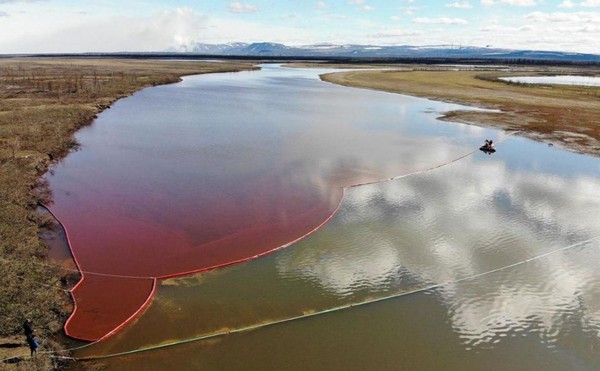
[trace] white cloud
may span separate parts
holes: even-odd
[[[484,6],[491,6],[499,4],[520,7],[530,7],[538,5],[536,0],[481,0],[481,4]]]
[[[586,25],[576,30],[576,32],[587,33],[591,33],[600,34],[600,26],[596,25],[597,26],[591,25]]]
[[[553,23],[570,22],[574,24],[595,23],[600,23],[600,13],[594,12],[575,12],[571,13],[563,12],[546,13],[542,12],[533,12],[526,15],[525,18],[532,21],[540,22]]]
[[[328,6],[327,5],[324,1],[319,1],[316,3],[316,7],[319,9],[324,9]]]
[[[316,31],[289,26],[276,26],[264,27],[261,23],[235,19],[219,19],[200,14],[189,8],[179,8],[173,10],[156,13],[146,16],[89,15],[85,17],[75,13],[59,17],[48,17],[44,11],[25,15],[13,14],[9,17],[3,18],[0,24],[0,49],[5,53],[81,52],[148,51],[159,51],[174,47],[183,51],[197,42],[210,43],[221,43],[233,41],[252,42],[265,40],[295,44],[311,43],[321,41],[323,37],[317,36]],[[34,26],[24,27],[24,20]]]
[[[228,7],[229,11],[233,13],[255,13],[258,9],[255,5],[245,4],[243,4],[239,2],[232,2]]]
[[[458,2],[449,3],[445,5],[445,7],[450,8],[464,9],[468,9],[472,8],[472,6],[469,2],[465,1],[460,2],[456,1]]]
[[[572,8],[576,6],[576,5],[577,4],[570,0],[564,0],[557,6],[560,8]]]
[[[416,31],[406,31],[399,29],[390,29],[388,30],[384,30],[377,32],[374,36],[378,38],[390,38],[397,37],[416,36],[422,34],[422,32]]]
[[[526,14],[522,17],[523,21],[516,23],[494,22],[488,21],[475,33],[463,43],[474,45],[487,45],[492,40],[495,47],[514,49],[527,49],[557,51],[568,51],[598,54],[597,40],[600,39],[600,12],[552,12],[548,13],[536,11]]]
[[[450,18],[444,17],[434,18],[424,17],[421,17],[413,19],[413,22],[419,24],[433,24],[456,25],[465,24],[469,23],[466,20],[458,18]]]
[[[395,21],[395,22],[398,21],[402,20],[402,17],[395,15],[391,16],[390,15],[390,20]]]
[[[348,0],[348,4],[353,5],[355,5],[359,7],[359,9],[365,12],[370,12],[374,10],[374,8],[366,3],[366,0]]]
[[[525,25],[520,27],[519,26],[518,31],[531,31],[535,30],[535,27],[531,25]]]
[[[537,4],[536,0],[499,0],[499,3],[508,5],[512,6],[523,7],[527,7],[536,6]]]
[[[600,7],[600,0],[587,0],[582,2],[579,4],[583,7]]]
[[[577,26],[568,26],[560,27],[556,28],[556,31],[561,32],[572,34],[581,33],[585,33],[596,34],[600,33],[600,26],[595,25],[591,25],[587,24],[589,25]]]
[[[1,11],[0,12],[0,17],[8,17],[9,15],[8,13]]]

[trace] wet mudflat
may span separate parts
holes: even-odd
[[[595,217],[600,211],[600,161],[513,137],[499,144],[497,153],[491,156],[478,152],[442,168],[383,183],[348,189],[336,217],[314,234],[279,252],[245,263],[183,278],[160,280],[152,303],[140,318],[109,339],[79,352],[79,356],[110,354],[286,318],[443,284],[437,288],[380,302],[244,333],[106,360],[107,364],[122,369],[197,369],[384,369],[413,368],[478,369],[501,366],[513,369],[592,369],[599,363],[600,284],[600,224]],[[451,161],[477,148],[484,138],[496,138],[503,133],[435,120],[440,112],[457,106],[383,93],[339,87],[319,82],[315,71],[291,70],[268,66],[261,72],[188,78],[183,84],[146,90],[118,104],[78,137],[84,147],[57,168],[51,182],[57,200],[53,208],[69,228],[75,253],[84,268],[125,275],[169,275],[266,250],[301,236],[327,219],[342,199],[341,187],[408,173]],[[126,312],[118,298],[147,292],[147,288],[120,288],[103,300],[94,286],[86,294],[94,311]],[[89,316],[79,325],[86,331]]]

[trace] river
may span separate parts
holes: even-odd
[[[73,292],[78,308],[66,327],[72,337],[91,340],[101,338],[124,323],[119,332],[75,354],[80,357],[108,355],[338,308],[344,309],[238,334],[107,359],[107,365],[120,369],[458,369],[595,369],[600,362],[600,222],[600,161],[497,131],[436,120],[444,111],[470,108],[388,93],[341,87],[319,81],[320,70],[289,69],[266,64],[261,71],[186,77],[182,83],[146,89],[118,102],[76,136],[82,147],[56,166],[48,178],[55,199],[51,209],[67,227],[76,259],[87,275]],[[486,137],[496,140],[498,151],[490,156],[476,150]],[[400,176],[393,180],[356,187],[352,186]],[[216,269],[210,268],[248,259],[252,260]],[[205,269],[205,273],[167,278]],[[388,297],[396,297],[366,305],[358,304]]]

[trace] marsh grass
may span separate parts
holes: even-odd
[[[52,225],[47,216],[36,212],[37,204],[51,202],[52,194],[41,177],[52,163],[60,159],[78,146],[72,135],[81,127],[90,123],[99,112],[107,108],[116,100],[144,87],[175,82],[185,75],[216,72],[232,72],[257,68],[251,64],[231,62],[224,63],[97,59],[8,59],[0,59],[0,314],[0,342],[8,336],[21,336],[23,319],[31,318],[35,325],[37,336],[43,340],[43,350],[60,348],[60,344],[53,340],[54,334],[58,333],[72,308],[69,296],[64,291],[66,279],[61,272],[44,263],[48,248],[40,238],[40,228]],[[27,369],[51,369],[62,367],[58,360],[41,356],[31,359],[27,356],[20,362],[0,366]],[[12,354],[24,351],[19,347]]]

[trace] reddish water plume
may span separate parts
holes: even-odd
[[[406,111],[380,110],[378,105],[386,100],[386,107],[399,107],[397,96],[381,95],[369,105],[375,112],[365,109],[364,92],[319,83],[313,74],[278,70],[244,74],[195,77],[180,84],[149,89],[118,103],[110,110],[103,113],[95,124],[77,134],[84,149],[67,157],[48,178],[54,194],[52,210],[68,229],[71,248],[84,277],[72,292],[77,307],[66,325],[66,333],[75,338],[93,341],[108,336],[138,314],[151,299],[156,279],[196,272],[244,261],[281,248],[310,233],[331,218],[342,200],[344,186],[381,179],[419,169],[455,157],[458,153],[430,150],[438,147],[416,142],[398,131],[398,114],[407,115]],[[376,113],[379,127],[373,131],[366,125]]]
[[[119,212],[117,205],[104,203],[86,206],[70,204],[67,208],[55,207],[53,211],[64,224],[78,226],[69,231],[70,244],[75,248],[74,255],[83,274],[83,278],[72,292],[77,308],[65,327],[66,333],[75,338],[92,341],[106,336],[130,319],[147,304],[155,285],[154,278],[163,278],[211,269],[247,260],[279,248],[315,229],[331,215],[341,200],[341,189],[329,199],[320,199],[316,196],[291,189],[288,195],[273,189],[263,188],[235,202],[229,198],[215,198],[201,209],[187,208],[178,208],[183,219],[179,228],[175,228],[165,218],[146,212],[133,216],[126,212]]]

